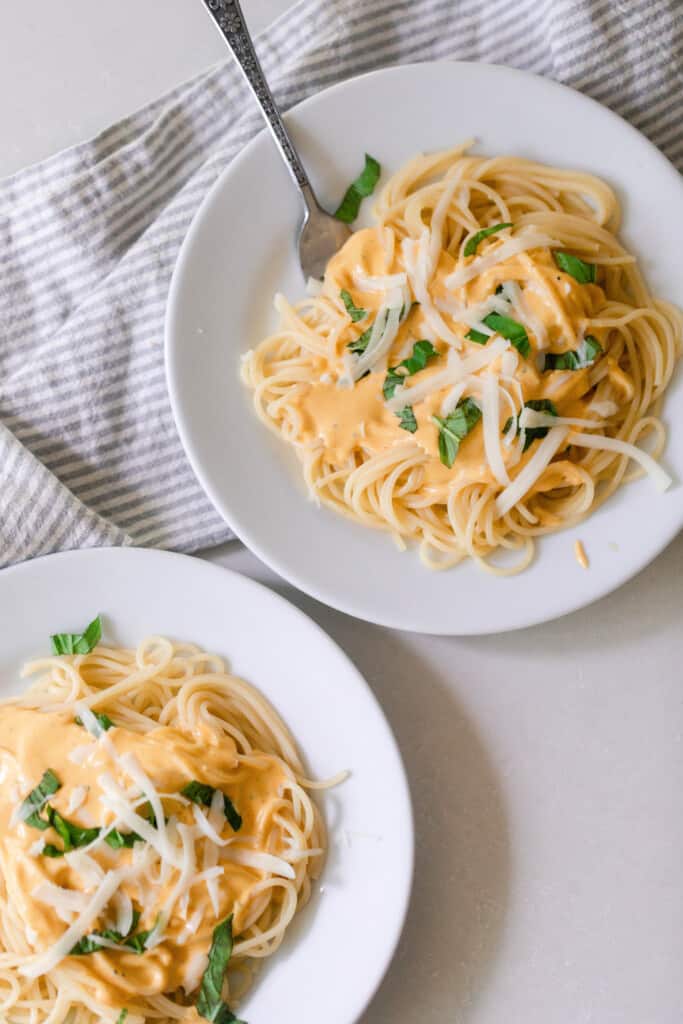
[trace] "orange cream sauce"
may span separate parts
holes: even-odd
[[[342,465],[355,450],[374,455],[412,440],[430,457],[425,467],[424,485],[440,489],[462,481],[494,482],[485,455],[481,421],[463,441],[451,470],[439,462],[437,427],[430,418],[439,412],[446,390],[413,405],[418,428],[414,435],[400,428],[398,417],[386,407],[382,393],[384,369],[359,380],[352,389],[338,388],[335,381],[303,385],[291,400],[302,420],[301,440],[306,446],[322,443],[331,462]],[[550,253],[540,250],[518,255],[490,269],[454,293],[447,290],[444,281],[456,264],[451,254],[442,250],[430,288],[431,299],[448,298],[469,306],[484,302],[501,283],[516,281],[523,289],[524,300],[532,314],[542,322],[547,333],[547,351],[560,352],[575,348],[583,326],[604,302],[604,293],[598,285],[581,285],[558,270]],[[390,265],[377,228],[358,230],[330,262],[326,271],[325,292],[336,296],[345,288],[358,306],[368,310],[368,316],[341,336],[338,365],[324,368],[339,373],[344,347],[370,325],[384,297],[381,291],[362,291],[356,284],[355,271],[373,277],[404,271],[399,244]],[[540,373],[536,367],[537,341],[529,324],[525,324],[532,350],[528,359],[519,358],[515,376],[521,385],[524,400],[551,398],[561,415],[585,416],[585,403],[580,401],[589,389],[589,369]],[[387,362],[393,367],[412,350],[412,343],[423,337],[424,320],[419,306],[415,306],[400,328]],[[443,369],[444,360],[432,360],[424,370],[410,378],[411,385]],[[470,328],[441,313],[448,325],[462,335]],[[466,340],[462,355],[481,350],[478,344]],[[444,357],[449,347],[440,341],[435,346]],[[501,416],[507,419],[509,409],[501,408]],[[603,343],[600,330],[591,331]],[[518,466],[533,455],[531,450]],[[500,371],[500,362],[491,368]]]
[[[112,815],[99,803],[101,773],[108,772],[125,788],[131,784],[92,736],[67,713],[49,713],[9,706],[0,709],[0,763],[6,774],[0,790],[0,866],[7,893],[32,939],[28,947],[36,952],[49,948],[69,927],[54,910],[31,895],[43,880],[81,892],[85,891],[84,878],[65,858],[53,858],[29,852],[40,837],[61,848],[63,843],[52,828],[42,832],[23,823],[12,823],[12,811],[50,768],[58,776],[62,787],[48,802],[70,822],[87,828],[111,823]],[[171,727],[159,727],[143,735],[116,726],[106,733],[119,754],[134,753],[159,793],[174,794],[195,778],[227,793],[244,820],[236,835],[225,822],[223,835],[264,838],[278,809],[285,776],[277,759],[263,753],[247,765],[239,763],[233,740],[206,732],[194,737]],[[80,976],[100,1001],[116,1007],[125,995],[172,992],[184,984],[208,949],[215,924],[233,912],[235,935],[242,928],[251,890],[262,876],[256,870],[220,860],[225,871],[218,881],[220,914],[216,919],[204,881],[190,888],[188,919],[199,909],[203,919],[195,934],[180,942],[186,922],[176,910],[159,945],[141,955],[109,949],[82,957],[69,957],[63,963]],[[138,930],[152,929],[157,912],[178,877],[174,868],[167,882],[156,889],[142,877],[122,886],[142,914]],[[105,845],[89,854],[105,871],[130,863],[132,850],[113,850]],[[165,813],[189,824],[194,821],[191,808],[164,796]],[[69,799],[75,787],[87,787],[87,800],[70,813]],[[92,747],[92,755],[82,764],[75,764],[68,755],[86,745]],[[197,872],[202,870],[201,849],[208,839],[196,842]],[[111,913],[105,912],[93,931],[111,925]]]

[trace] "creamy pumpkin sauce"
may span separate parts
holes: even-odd
[[[453,483],[473,481],[495,482],[484,452],[483,430],[481,421],[462,442],[452,468],[445,467],[439,460],[438,429],[430,417],[439,414],[445,390],[413,405],[418,428],[414,435],[401,429],[397,415],[388,409],[381,392],[387,366],[394,366],[411,353],[413,343],[423,337],[433,337],[417,304],[400,328],[385,365],[348,388],[338,387],[342,356],[350,335],[343,333],[338,350],[337,378],[300,385],[289,399],[301,418],[302,428],[299,441],[307,446],[321,444],[332,463],[343,464],[356,449],[374,455],[413,440],[427,456],[424,485],[444,494]],[[445,278],[454,271],[455,261],[448,252],[442,250],[430,288],[432,299],[456,300],[461,306],[474,306],[494,294],[498,286],[513,281],[524,285],[524,301],[533,318],[541,322],[546,333],[545,351],[562,352],[576,348],[587,322],[606,301],[602,287],[577,283],[570,275],[560,273],[549,251],[533,249],[496,265],[453,293],[445,287]],[[360,290],[357,283],[357,272],[374,277],[405,271],[398,244],[389,263],[379,227],[356,231],[327,267],[325,292],[337,296],[343,288],[349,292],[355,304],[367,310],[369,315],[356,326],[358,335],[370,325],[384,297],[381,291]],[[542,350],[532,328],[526,324],[532,354],[526,359],[519,358],[514,374],[525,400],[551,398],[561,416],[585,416],[590,370],[538,372],[536,355]],[[448,345],[436,341],[435,347],[444,358],[432,360],[425,369],[410,377],[410,386],[442,370]],[[463,336],[470,328],[441,312],[447,325]],[[481,346],[466,340],[461,355],[481,351]],[[534,453],[530,450],[516,465],[512,475],[516,475]],[[503,445],[503,459],[509,464],[512,452]],[[501,373],[501,359],[490,365],[492,371]],[[594,329],[590,332],[603,342],[603,332]],[[500,413],[507,418],[509,412],[503,407]]]
[[[31,895],[43,881],[83,893],[88,882],[67,857],[51,858],[36,852],[36,841],[42,839],[61,847],[61,840],[53,829],[41,832],[12,818],[16,807],[49,768],[59,777],[61,788],[48,802],[71,823],[85,827],[110,825],[114,816],[100,804],[100,778],[105,771],[127,789],[132,782],[106,753],[106,746],[94,738],[67,713],[48,713],[5,705],[0,711],[0,768],[5,776],[0,791],[0,867],[9,898],[26,926],[28,951],[44,951],[62,935],[68,926],[53,909]],[[242,829],[235,835],[226,823],[223,836],[236,835],[238,843],[265,836],[280,805],[285,775],[277,759],[263,753],[239,765],[233,740],[202,730],[193,735],[162,725],[144,734],[115,726],[105,734],[118,754],[133,753],[162,796],[166,816],[193,824],[192,808],[172,798],[191,780],[207,783],[227,793],[243,818]],[[190,888],[187,918],[201,910],[201,922],[195,934],[186,935],[187,920],[176,907],[162,942],[142,955],[110,949],[62,961],[72,974],[78,974],[104,1005],[120,1006],[125,995],[150,995],[173,991],[185,985],[196,988],[217,919],[203,881]],[[234,912],[234,933],[240,934],[249,894],[262,875],[256,870],[229,862],[219,854],[224,873],[217,881],[220,907],[218,921]],[[143,913],[137,929],[152,929],[156,914],[178,877],[174,868],[165,880],[142,878],[121,886]],[[114,850],[105,844],[88,854],[106,871],[130,863],[133,853],[127,849]],[[69,801],[77,787],[87,787],[86,800],[71,812]],[[111,914],[104,914],[92,930],[111,927]],[[207,839],[196,843],[198,851]]]

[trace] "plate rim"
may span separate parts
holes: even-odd
[[[655,548],[637,557],[626,573],[616,580],[606,578],[587,599],[578,593],[559,611],[538,612],[532,618],[522,614],[491,630],[483,620],[476,628],[459,629],[456,624],[427,629],[417,628],[398,615],[356,609],[352,603],[325,587],[303,578],[297,567],[284,566],[279,555],[266,554],[247,523],[241,522],[236,526],[208,476],[203,470],[200,451],[191,439],[182,413],[180,391],[175,385],[174,324],[185,267],[190,257],[190,249],[199,230],[203,214],[215,195],[223,190],[225,181],[237,167],[250,158],[251,152],[269,132],[265,125],[224,168],[204,196],[192,219],[181,244],[171,278],[164,317],[164,358],[166,382],[174,421],[186,456],[202,488],[216,510],[236,536],[252,553],[290,584],[329,607],[363,621],[388,628],[434,636],[474,636],[502,634],[532,627],[563,618],[596,603],[634,579],[659,557],[683,530],[683,505],[676,521],[664,530],[660,530]],[[647,145],[649,152],[683,195],[683,178],[668,157],[643,133],[623,117],[604,104],[573,87],[538,73],[493,62],[440,59],[431,61],[417,61],[375,69],[346,78],[312,94],[290,108],[283,116],[285,120],[358,81],[401,74],[442,66],[466,68],[485,68],[488,73],[530,81],[536,87],[560,94],[570,94],[575,102],[596,110],[616,123],[633,138]],[[673,373],[680,375],[683,371],[679,365]],[[567,533],[572,527],[567,527],[559,533]],[[675,481],[675,486],[683,486],[683,482]]]
[[[370,1005],[385,978],[394,958],[403,933],[413,893],[416,855],[415,840],[415,815],[409,779],[401,749],[382,705],[362,673],[339,643],[318,623],[295,604],[265,584],[244,574],[189,554],[157,548],[103,545],[98,547],[75,549],[50,553],[6,567],[0,571],[0,601],[8,582],[18,576],[29,576],[47,563],[100,560],[106,562],[110,558],[138,558],[159,563],[192,565],[192,570],[223,580],[227,577],[232,584],[257,594],[275,608],[283,608],[301,622],[305,629],[312,629],[335,656],[363,694],[375,708],[385,741],[394,756],[398,770],[392,790],[392,800],[403,807],[401,834],[405,839],[406,872],[399,899],[391,898],[398,911],[393,932],[380,960],[373,983],[363,993],[349,1024],[356,1024]],[[286,716],[286,709],[277,709]]]

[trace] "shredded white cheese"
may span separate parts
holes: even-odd
[[[121,884],[131,875],[129,867],[109,872],[105,877],[76,920],[50,948],[18,968],[20,974],[29,978],[38,978],[50,972],[68,955],[70,950],[89,933],[97,919]]]
[[[576,446],[614,452],[628,457],[638,463],[651,478],[657,489],[661,492],[666,491],[671,485],[673,481],[671,476],[647,453],[636,445],[617,439],[596,435],[591,435],[572,433],[568,439],[569,444]]]
[[[538,445],[536,452],[511,483],[496,499],[496,513],[498,517],[502,517],[533,487],[565,440],[568,434],[568,428],[556,426],[552,428],[546,436]]]
[[[499,388],[498,376],[487,372],[483,377],[482,398],[482,411],[485,452],[488,464],[497,482],[503,486],[509,485],[510,479],[506,469],[501,447]]]
[[[445,278],[445,286],[450,289],[458,288],[491,269],[498,264],[522,252],[537,248],[556,247],[562,244],[549,236],[540,232],[533,228],[524,228],[514,237],[505,239],[487,249],[483,255],[474,258],[471,263],[465,265],[459,264],[453,272]]]

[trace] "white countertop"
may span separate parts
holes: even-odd
[[[683,892],[683,756],[681,695],[683,536],[645,572],[608,599],[560,621],[513,634],[471,639],[432,638],[394,632],[358,622],[298,594],[236,543],[206,557],[272,585],[318,621],[350,654],[381,700],[403,751],[415,805],[418,845],[414,896],[400,951],[363,1024],[418,1021],[422,1024],[679,1024],[683,1018]],[[0,42],[0,121],[4,130],[0,175],[100,130],[222,56],[222,45],[197,0],[123,0],[107,5],[81,0],[28,5],[22,0],[4,0]],[[288,7],[287,0],[243,0],[248,20],[257,29]]]

